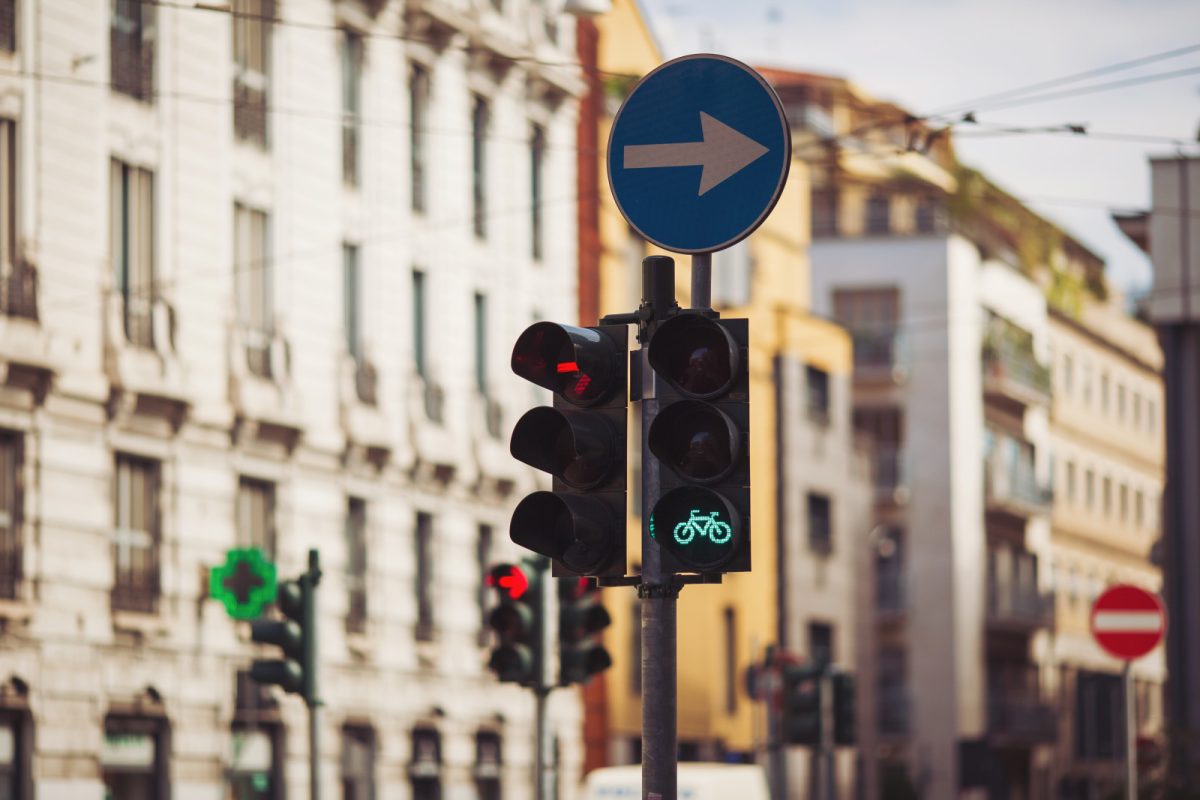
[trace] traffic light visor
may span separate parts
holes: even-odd
[[[516,375],[556,393],[571,403],[582,406],[590,406],[604,399],[610,388],[616,350],[612,340],[594,330],[548,322],[538,322],[526,329],[517,340],[511,359],[511,368]]]
[[[710,489],[689,486],[674,489],[666,493],[655,505],[649,521],[650,534],[663,547],[670,551],[682,564],[698,573],[719,569],[737,553],[741,537],[741,520],[735,508],[720,494]]]
[[[711,399],[729,391],[741,366],[738,346],[725,328],[710,318],[695,314],[681,314],[662,323],[654,334],[649,346],[649,361],[654,371],[684,395],[698,399]]]
[[[654,456],[668,465],[679,475],[688,480],[703,483],[712,483],[728,475],[736,463],[740,445],[739,433],[733,421],[721,410],[705,402],[694,400],[686,400],[674,403],[661,410],[652,423],[649,432],[649,447]]]
[[[612,447],[614,432],[608,420],[593,413],[537,407],[524,414],[514,427],[509,450],[515,458],[540,470],[552,474],[577,489],[592,488],[605,480],[611,472],[614,461]]]
[[[514,543],[559,562],[568,569],[578,574],[596,574],[606,569],[616,550],[616,532],[612,515],[602,503],[587,496],[563,495],[545,491],[539,491],[525,497],[514,510],[510,526],[510,538]]]

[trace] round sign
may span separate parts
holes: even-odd
[[[1157,596],[1138,587],[1126,584],[1120,584],[1111,587],[1099,596],[1093,605],[1091,617],[1091,631],[1098,644],[1111,655],[1121,660],[1132,660],[1142,657],[1154,649],[1162,639],[1166,625],[1166,617],[1164,607]]]
[[[782,192],[791,162],[791,136],[783,107],[773,89],[756,71],[739,61],[720,55],[697,54],[679,57],[656,68],[638,82],[617,113],[610,134],[607,163],[610,188],[623,216],[644,238],[668,250],[683,253],[706,253],[729,247],[747,236],[765,220]]]

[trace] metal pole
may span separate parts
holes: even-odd
[[[712,253],[703,253],[693,255],[691,262],[691,307],[696,308],[711,308],[711,275]]]
[[[302,579],[307,585],[305,593],[305,635],[304,639],[305,659],[306,699],[309,721],[310,800],[320,800],[320,765],[321,755],[319,743],[320,707],[322,703],[319,692],[318,669],[319,652],[317,635],[318,607],[316,592],[321,576],[318,549],[309,549],[309,569]]]
[[[643,386],[641,403],[642,512],[642,581],[638,588],[641,610],[643,707],[642,756],[642,800],[677,800],[676,616],[679,587],[671,574],[664,572],[658,547],[649,536],[650,512],[660,493],[659,463],[648,450],[649,425],[658,411],[653,378],[646,353],[647,336],[642,339]],[[643,261],[643,303],[652,303],[651,335],[655,324],[665,318],[674,305],[674,261],[667,257],[649,257]]]
[[[772,799],[777,800],[786,800],[787,796],[786,746],[783,740],[782,717],[781,709],[782,699],[782,674],[778,665],[769,657],[764,672],[769,672],[772,690],[766,698],[768,721],[768,765]]]
[[[551,800],[553,794],[552,739],[550,735],[547,717],[549,689],[544,687],[537,687],[534,692],[536,701],[535,710],[535,796],[537,800]]]
[[[1126,800],[1137,800],[1136,743],[1136,702],[1132,672],[1132,661],[1125,661],[1123,676],[1125,703],[1126,729],[1125,747],[1126,751]]]

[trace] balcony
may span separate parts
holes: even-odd
[[[29,390],[38,403],[45,396],[55,372],[50,355],[48,337],[38,322],[38,271],[32,263],[21,260],[12,265],[0,279],[0,362],[3,366],[1,381],[10,387]]]
[[[175,315],[171,305],[159,297],[146,298],[117,291],[107,293],[105,328],[105,368],[111,387],[110,416],[121,419],[133,414],[162,418],[176,431],[190,411],[183,367],[175,351]]]
[[[233,325],[230,335],[230,397],[239,425],[239,435],[250,434],[256,439],[281,442],[290,452],[301,434],[301,413],[298,399],[291,386],[291,354],[288,340],[278,331]]]
[[[862,329],[852,331],[854,378],[859,381],[893,383],[901,383],[906,375],[906,365],[903,358],[904,340],[903,335],[893,330],[874,331]]]
[[[38,271],[30,262],[18,261],[0,280],[0,312],[6,316],[26,319],[34,322],[38,321],[38,306],[37,302],[38,286]]]
[[[982,357],[983,383],[985,397],[1023,407],[1048,404],[1051,392],[1050,368],[1038,362],[1031,349],[1016,346],[996,337],[985,342]]]
[[[347,353],[342,357],[340,396],[342,424],[350,448],[360,448],[365,459],[380,468],[391,456],[393,439],[388,422],[378,405],[379,391],[379,375],[372,359],[364,355],[353,356]]]
[[[988,701],[988,738],[1010,744],[1029,745],[1054,742],[1057,738],[1057,717],[1053,708],[1041,698],[1040,693],[1036,688],[1018,688],[990,687]]]
[[[1024,518],[1035,515],[1049,513],[1053,503],[1053,490],[1037,480],[1031,458],[1004,459],[998,453],[985,458],[984,469],[985,498],[989,510],[1003,512]]]
[[[1054,625],[1054,593],[1040,590],[1026,581],[1002,580],[997,576],[995,562],[989,565],[987,596],[987,615],[989,624],[993,629],[1024,632],[1030,632],[1042,628],[1049,628]]]

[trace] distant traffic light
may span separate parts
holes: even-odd
[[[627,325],[584,328],[539,321],[524,331],[513,349],[511,367],[516,375],[554,392],[553,407],[535,407],[520,418],[513,431],[509,450],[515,458],[553,476],[552,491],[537,491],[525,497],[515,508],[509,532],[514,543],[554,560],[554,575],[625,575],[627,388]]]
[[[317,673],[316,588],[321,574],[317,561],[316,551],[310,551],[310,569],[297,579],[283,582],[278,585],[276,604],[283,618],[274,620],[259,619],[251,622],[251,636],[253,641],[280,647],[281,657],[273,659],[261,659],[253,661],[249,673],[251,678],[260,683],[277,685],[290,693],[299,694],[311,706],[318,702]]]
[[[834,722],[834,741],[835,745],[852,746],[856,741],[856,682],[853,674],[842,672],[836,672],[832,677],[833,710]]]
[[[599,589],[586,577],[559,579],[559,595],[560,684],[585,683],[595,674],[612,666],[611,656],[596,636],[611,624],[611,617],[601,602]]]
[[[648,429],[649,451],[666,467],[660,471],[661,494],[654,501],[649,523],[650,533],[664,550],[664,567],[676,572],[718,573],[751,570],[750,519],[748,324],[746,319],[720,320],[698,313],[680,313],[660,324],[649,342],[649,362],[655,373],[659,409]]]
[[[543,618],[541,576],[537,570],[507,563],[494,566],[488,574],[487,585],[495,589],[499,601],[489,614],[489,626],[496,634],[496,644],[491,653],[488,665],[501,681],[532,685],[537,681],[543,658]]]
[[[789,744],[818,747],[822,740],[822,682],[825,666],[820,664],[786,665],[782,667],[782,731],[784,741]]]

